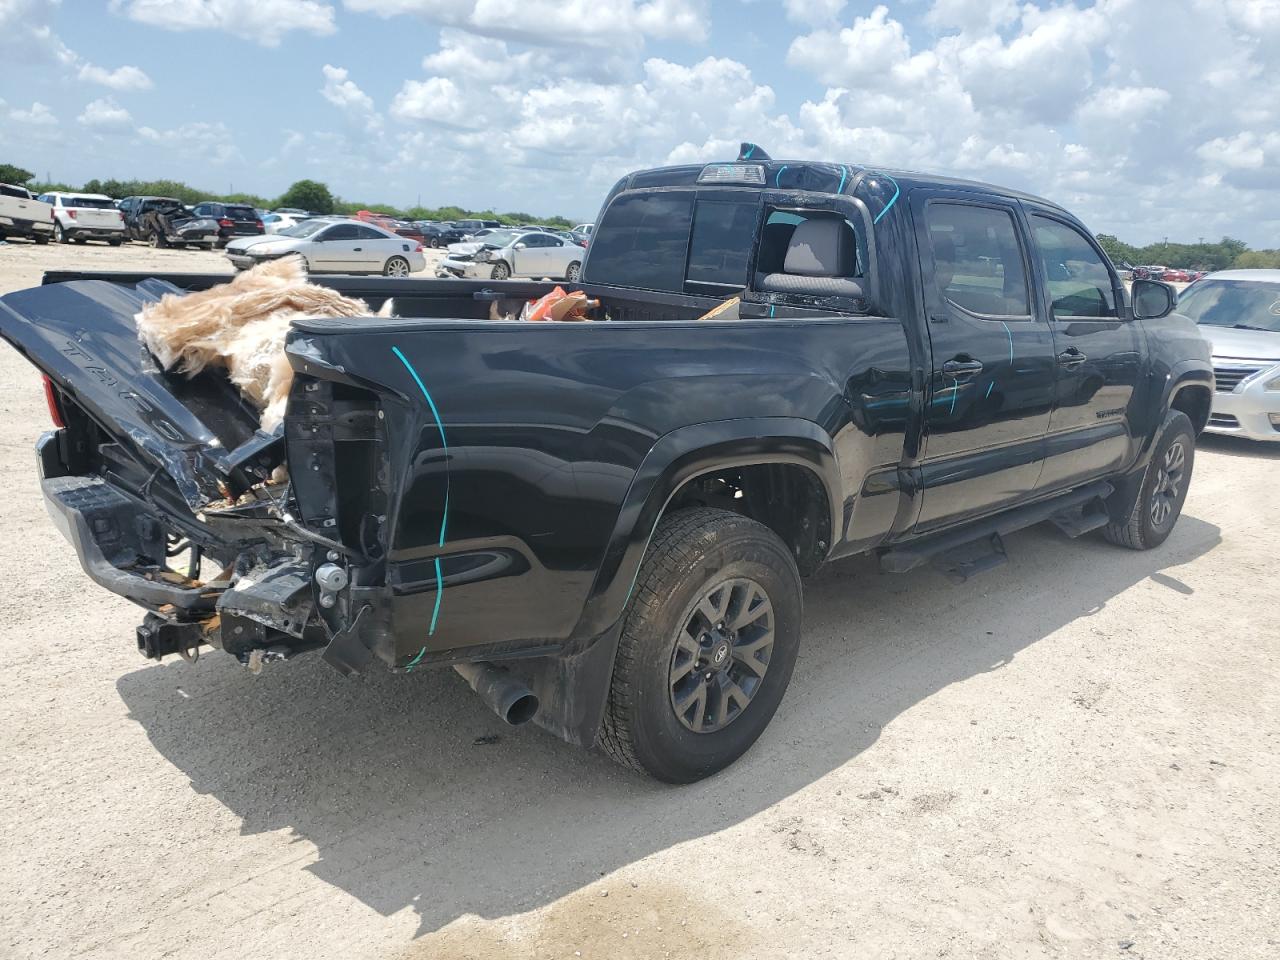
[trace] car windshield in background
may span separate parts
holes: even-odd
[[[66,207],[80,208],[103,209],[115,209],[115,205],[113,201],[103,198],[81,197],[67,197],[62,201]]]
[[[275,235],[299,238],[305,238],[313,235],[322,229],[330,225],[330,221],[320,220],[307,220],[281,230]]]
[[[1200,324],[1280,332],[1280,283],[1205,279],[1188,288],[1179,299],[1177,311]]]
[[[523,235],[523,233],[509,230],[494,230],[485,234],[475,239],[482,241],[484,245],[499,248],[506,246],[518,237]]]

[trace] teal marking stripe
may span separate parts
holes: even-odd
[[[775,186],[780,187],[780,181],[782,173],[789,167],[784,164],[777,172],[775,179]]]
[[[443,548],[445,544],[451,487],[447,440],[441,417],[431,395],[420,376],[412,364],[397,346],[393,346],[392,351],[409,373],[421,391],[432,414],[440,436],[443,451],[445,455],[446,478],[446,488],[438,541],[438,545]],[[429,636],[434,634],[437,626],[442,602],[443,582],[441,561],[438,556],[433,563],[436,583],[436,593],[433,612],[429,627]],[[418,662],[425,651],[425,647],[410,665]]]
[[[841,165],[841,179],[837,190],[837,194],[842,194],[847,180],[847,168],[843,165]]]
[[[1006,322],[1000,321],[1007,335],[1009,344],[1009,357],[1010,363],[1012,366],[1014,359],[1014,345],[1011,331]]]
[[[897,201],[900,195],[900,187],[896,180],[887,174],[879,174],[894,184],[895,192],[887,204],[873,220],[873,226],[878,224],[883,217],[889,212]]]

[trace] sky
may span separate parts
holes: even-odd
[[[739,141],[756,141],[773,156],[904,168],[984,180],[1046,196],[1077,213],[1093,229],[1134,243],[1234,236],[1256,247],[1280,247],[1280,0],[1102,0],[1055,3],[1008,0],[907,0],[883,4],[836,0],[0,0],[0,159],[74,185],[91,178],[173,178],[210,189],[275,196],[300,177],[320,179],[344,199],[400,205],[457,205],[591,219],[611,184],[630,170],[660,164],[734,159]]]

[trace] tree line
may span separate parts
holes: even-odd
[[[0,163],[0,182],[23,185],[35,193],[56,191],[101,194],[117,199],[129,196],[154,196],[171,197],[189,205],[204,201],[244,204],[267,210],[283,207],[293,207],[320,214],[353,214],[361,210],[368,210],[407,220],[453,220],[472,218],[497,220],[505,224],[541,223],[549,226],[572,227],[576,222],[562,216],[542,217],[519,211],[500,213],[491,210],[475,211],[452,205],[433,208],[418,206],[399,208],[391,205],[348,201],[334,195],[325,183],[307,179],[294,182],[280,197],[270,198],[250,193],[223,194],[199,189],[175,180],[142,180],[92,179],[81,185],[36,182],[32,172],[11,164]]]
[[[1139,247],[1128,244],[1111,235],[1099,234],[1096,239],[1114,263],[1127,263],[1133,265],[1162,265],[1184,269],[1212,271],[1230,268],[1280,268],[1280,249],[1251,250],[1245,242],[1227,236],[1214,243],[1201,241],[1194,243],[1182,243],[1163,241]]]

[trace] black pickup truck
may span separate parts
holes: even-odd
[[[871,552],[890,573],[932,562],[963,578],[1005,559],[1001,534],[1049,519],[1071,537],[1097,528],[1112,542],[1140,550],[1161,545],[1178,518],[1211,402],[1210,351],[1165,284],[1137,280],[1130,296],[1088,230],[1055,203],[986,185],[833,163],[775,161],[749,146],[736,162],[646,170],[624,177],[606,198],[584,267],[582,289],[601,302],[593,323],[492,320],[551,288],[551,283],[328,277],[315,280],[372,304],[394,298],[397,317],[297,322],[286,345],[295,376],[284,426],[272,435],[257,430],[257,414],[220,375],[169,375],[139,344],[131,316],[168,289],[204,289],[225,277],[49,274],[43,286],[2,297],[0,333],[43,372],[55,428],[37,443],[46,503],[92,579],[148,609],[136,641],[148,658],[220,647],[253,668],[315,648],[338,670],[359,673],[376,658],[396,672],[453,664],[508,722],[532,719],[574,744],[601,746],[620,761],[668,781],[693,781],[726,766],[748,749],[769,722],[790,680],[801,633],[801,579],[830,559]],[[698,318],[734,296],[741,302],[715,319]]]

